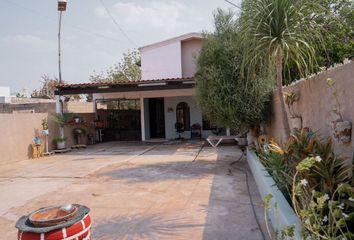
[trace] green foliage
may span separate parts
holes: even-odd
[[[42,128],[43,130],[47,130],[48,128],[48,122],[47,118],[43,118],[42,121],[41,126],[42,124]]]
[[[341,62],[346,58],[350,59],[354,57],[354,9],[354,1],[350,0],[318,0],[319,2],[326,11],[321,11],[318,9],[314,9],[318,14],[316,21],[324,26],[325,30],[326,37],[323,43],[324,47],[325,48],[318,52],[318,60],[321,66],[329,66],[335,63]]]
[[[316,64],[316,47],[322,40],[322,26],[313,20],[315,12],[308,10],[316,8],[321,9],[321,6],[313,1],[303,0],[245,0],[243,4],[241,19],[241,39],[243,46],[246,50],[243,60],[243,70],[249,74],[253,74],[261,67],[275,69],[276,60],[275,58],[278,51],[281,55],[282,64],[285,71],[289,70],[288,65],[294,64],[301,76],[305,76],[313,71]]]
[[[55,94],[56,86],[60,83],[58,78],[53,78],[47,75],[44,75],[40,78],[42,78],[41,82],[42,84],[41,88],[38,90],[34,90],[31,95],[32,98],[40,98],[51,99],[55,99]],[[61,82],[64,84],[67,82],[63,81]]]
[[[94,74],[90,76],[90,81],[95,82],[115,82],[133,80],[140,80],[141,78],[140,59],[140,55],[138,51],[127,51],[129,52],[123,54],[123,57],[119,63],[110,68],[104,73],[96,74],[95,72]]]
[[[240,75],[240,67],[243,51],[238,42],[239,37],[238,28],[238,23],[231,12],[226,13],[219,9],[214,16],[215,31],[210,34],[205,34],[205,38],[204,45],[198,59],[198,71],[196,76],[197,84],[197,97],[198,103],[204,115],[213,123],[220,127],[230,127],[236,129],[257,125],[266,119],[267,106],[270,101],[270,94],[272,87],[271,82],[265,81],[257,76],[250,78],[245,78]]]
[[[296,213],[300,218],[305,229],[305,234],[322,239],[341,239],[346,236],[348,240],[353,238],[354,214],[354,195],[349,184],[351,183],[350,173],[354,168],[346,164],[344,159],[334,154],[331,139],[323,140],[319,135],[309,131],[299,130],[295,130],[283,148],[273,141],[258,147],[257,151],[261,161],[275,181],[279,188],[291,203]]]
[[[76,137],[81,136],[86,134],[86,129],[82,128],[74,128],[72,131],[73,135]]]
[[[57,113],[52,116],[52,120],[55,122],[62,128],[69,122],[72,120],[73,116],[73,114],[71,113],[61,113],[63,114]]]

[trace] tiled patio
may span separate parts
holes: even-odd
[[[0,233],[3,239],[16,239],[16,231],[14,225],[18,217],[44,206],[68,203],[81,203],[91,208],[91,215],[94,221],[92,232],[95,239],[196,239],[212,240],[263,239],[253,214],[247,189],[245,174],[239,168],[246,168],[246,162],[237,163],[230,166],[231,162],[237,160],[241,153],[235,146],[222,146],[215,150],[209,147],[202,148],[202,142],[146,145],[139,143],[110,143],[96,145],[84,150],[37,160],[26,160],[7,165],[1,165],[0,174]],[[261,203],[253,178],[249,175],[250,187],[259,220],[263,218]]]

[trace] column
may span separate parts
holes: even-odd
[[[145,119],[144,102],[144,98],[142,97],[140,97],[140,109],[141,125],[141,135],[142,141],[146,141],[145,128]]]

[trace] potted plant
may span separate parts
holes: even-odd
[[[55,140],[56,145],[58,150],[61,149],[65,149],[66,147],[66,140],[67,140],[64,135],[64,127],[72,118],[72,114],[70,113],[58,113],[53,116],[53,121],[54,121],[58,124],[60,132],[60,137],[56,139]]]
[[[336,118],[335,120],[331,122],[331,125],[332,133],[335,139],[343,143],[349,143],[351,140],[352,123],[349,121],[344,120],[341,113],[341,108],[340,103],[338,97],[337,90],[335,86],[335,81],[331,78],[327,78],[327,84],[330,88],[332,92],[332,94],[335,100],[335,104],[332,111]]]
[[[64,138],[58,137],[60,138],[55,138],[53,141],[53,143],[56,147],[58,150],[62,150],[66,148],[66,144],[67,138],[63,137]]]
[[[86,129],[82,128],[74,128],[72,132],[76,141],[77,145],[80,145],[80,138],[85,135],[86,135]]]
[[[74,121],[76,124],[80,123],[80,117],[78,116],[74,116]]]
[[[42,133],[45,135],[49,135],[48,124],[48,122],[46,118],[45,118],[43,119],[42,120],[42,125],[41,123],[42,127]]]
[[[289,110],[291,124],[293,129],[301,129],[302,127],[302,117],[294,111],[294,103],[299,100],[299,96],[297,93],[293,92],[284,92],[285,101]]]

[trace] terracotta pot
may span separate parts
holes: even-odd
[[[338,120],[336,121],[332,121],[331,124],[332,132],[333,136],[336,140],[341,142],[344,143],[348,143],[351,141],[351,137],[352,123],[348,121]]]

